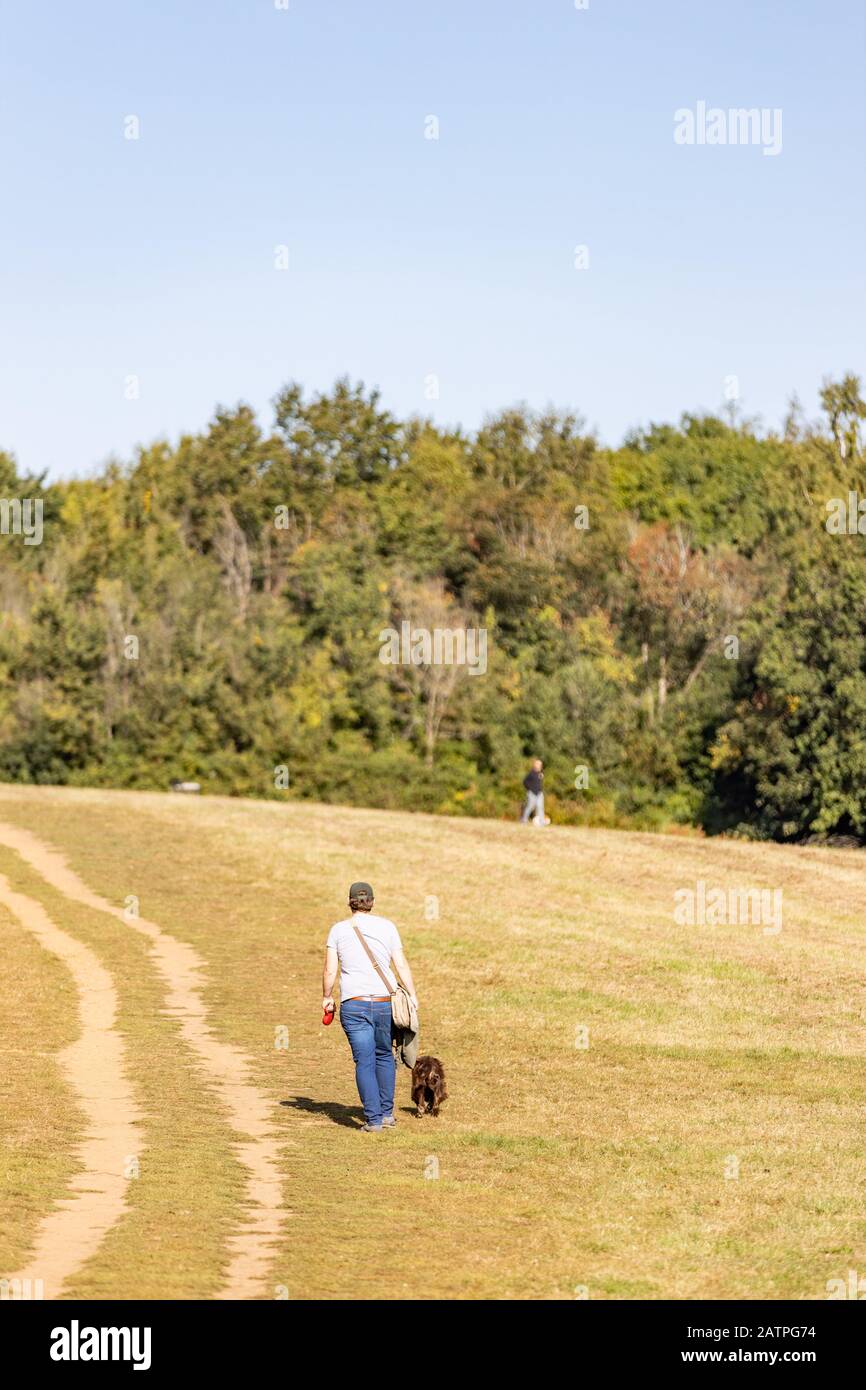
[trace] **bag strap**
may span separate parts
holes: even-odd
[[[366,940],[358,927],[357,927],[353,921],[352,925],[355,932],[374,968],[385,985],[390,998],[396,992],[396,988],[391,985],[375,958]],[[392,968],[400,986],[405,989],[405,987],[396,969],[392,963]]]

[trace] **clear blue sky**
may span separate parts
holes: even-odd
[[[289,377],[323,389],[344,372],[380,387],[387,406],[473,427],[490,411],[520,399],[576,409],[612,444],[630,427],[721,404],[725,376],[738,376],[744,410],[775,426],[795,388],[812,415],[822,375],[866,370],[864,358],[864,21],[861,0],[725,0],[592,0],[583,12],[570,0],[290,0],[287,12],[267,0],[54,0],[18,5],[6,0],[0,22],[0,304],[0,442],[25,469],[83,475],[111,454],[128,459],[137,443],[203,427],[216,405],[248,400],[269,424],[271,398]],[[707,105],[782,108],[783,149],[775,158],[752,146],[679,146],[673,141],[674,110]],[[141,118],[141,139],[125,141],[123,121],[131,113]],[[440,377],[439,401],[424,400],[426,374]],[[575,245],[589,246],[589,270],[574,270]],[[273,269],[277,244],[289,246],[289,271]],[[140,400],[124,399],[125,378],[140,377]],[[439,141],[423,138],[428,115],[440,120]]]

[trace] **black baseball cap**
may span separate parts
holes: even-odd
[[[358,899],[356,900],[368,899],[373,902],[374,898],[373,888],[367,883],[359,881],[351,884],[348,895],[349,900]]]

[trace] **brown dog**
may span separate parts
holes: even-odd
[[[439,1112],[440,1105],[446,1100],[448,1095],[443,1067],[438,1058],[431,1056],[421,1056],[416,1061],[412,1074],[412,1100],[416,1107],[416,1114],[419,1118],[428,1113],[435,1117]]]

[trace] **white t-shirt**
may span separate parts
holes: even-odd
[[[327,947],[337,950],[340,968],[340,988],[342,1001],[358,996],[371,995],[384,998],[386,990],[382,980],[374,969],[354,929],[359,928],[375,958],[395,988],[397,982],[388,968],[393,954],[403,949],[397,927],[389,919],[370,913],[360,912],[332,926],[327,939]]]

